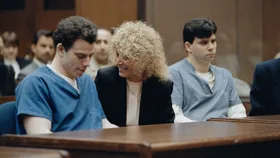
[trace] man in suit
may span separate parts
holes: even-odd
[[[17,79],[17,77],[21,69],[22,69],[27,65],[31,62],[30,61],[20,57],[17,57],[18,53],[18,49],[19,41],[15,32],[4,32],[1,36],[3,39],[4,44],[3,48],[1,52],[1,55],[3,55],[3,59],[0,60],[0,63],[2,63],[6,65],[7,66],[11,66],[14,70],[15,74],[14,78]]]
[[[251,89],[250,96],[252,108],[249,114],[250,116],[267,115],[271,115],[280,114],[280,59],[271,59],[273,60],[266,61],[257,65],[255,70],[253,83]]]
[[[20,71],[20,72],[17,79],[18,81],[19,82],[23,80],[26,76],[30,74],[34,71],[40,67],[45,65],[53,59],[54,53],[54,44],[52,36],[53,32],[52,32],[48,30],[42,30],[44,29],[40,30],[35,34],[32,44],[31,49],[34,54],[34,57],[32,62]]]

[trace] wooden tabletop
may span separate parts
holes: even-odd
[[[53,150],[41,149],[27,148],[9,147],[0,147],[0,157],[3,158],[67,158],[69,157],[68,152],[61,150]]]
[[[247,143],[262,142],[274,140],[280,140],[280,126],[275,124],[240,123],[232,122],[197,122],[195,123],[169,124],[160,125],[140,126],[122,128],[99,130],[86,131],[66,132],[57,133],[45,135],[4,135],[3,138],[5,144],[9,146],[39,147],[46,148],[57,148],[62,149],[112,151],[125,152],[139,152],[139,149],[146,148],[155,152],[170,150],[186,149],[195,148],[216,146],[231,145]]]
[[[212,118],[206,121],[210,121],[227,122],[238,122],[249,123],[253,123],[270,124],[280,124],[280,115],[268,115],[264,116],[255,116],[240,118]]]
[[[0,96],[0,104],[2,104],[6,102],[15,101],[16,99],[16,97],[14,96]]]

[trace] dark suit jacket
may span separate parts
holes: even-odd
[[[117,66],[113,66],[98,70],[97,76],[95,80],[99,98],[106,116],[109,121],[114,124],[120,126],[126,126],[126,114],[127,92],[126,79],[119,76],[119,72]],[[168,81],[164,83],[158,81],[158,78],[153,77],[143,82],[141,99],[140,103],[139,124],[140,125],[158,124],[165,123],[173,123],[175,115],[172,106],[171,95],[173,88],[173,81]]]
[[[10,65],[9,67],[1,63],[0,64],[0,96],[16,95],[15,94],[15,81],[14,77],[15,73],[12,67]]]
[[[253,116],[262,115],[267,115],[280,114],[280,59],[274,59],[258,64],[256,67],[255,73],[254,74],[254,78],[250,94],[250,97],[252,106],[252,110],[251,110],[249,115]]]
[[[30,63],[32,62],[29,60],[23,59],[25,58],[17,57],[16,60],[18,62],[20,69],[22,69]],[[0,63],[4,63],[3,58],[2,60],[1,58]]]

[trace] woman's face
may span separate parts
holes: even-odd
[[[142,81],[142,73],[138,70],[135,67],[136,61],[128,58],[129,57],[123,56],[119,56],[119,54],[117,54],[116,64],[118,67],[119,71],[119,75],[120,77],[128,79],[130,81],[134,82],[138,82]]]

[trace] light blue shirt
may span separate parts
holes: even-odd
[[[102,120],[105,116],[97,94],[95,84],[89,76],[84,74],[84,75],[76,79],[80,93],[71,85],[65,80],[56,74],[49,68],[47,66],[43,66],[25,78],[19,85],[16,90],[16,99],[18,130],[18,134],[25,134],[25,131],[22,125],[22,115],[28,115],[46,118],[52,122],[51,132],[82,130],[97,129],[102,129]]]
[[[241,104],[239,97],[233,83],[233,79],[231,73],[227,70],[223,68],[218,67],[211,65],[210,70],[215,77],[214,85],[212,89],[211,89],[206,81],[197,75],[194,68],[191,63],[190,64],[186,58],[180,61],[169,67],[170,74],[170,78],[174,83],[172,95],[172,103],[177,105],[182,108],[183,114],[190,119],[200,121],[204,121],[210,118],[223,118],[227,117],[229,107],[236,105]]]

